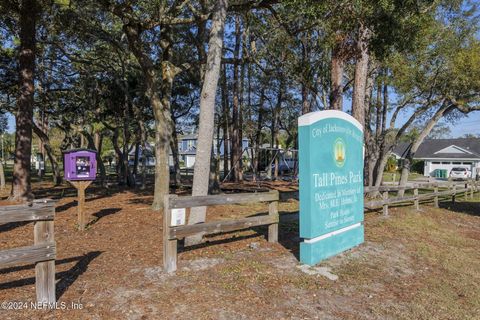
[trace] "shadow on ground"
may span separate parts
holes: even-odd
[[[234,235],[234,232],[230,232],[228,233],[223,233],[214,235],[216,236],[223,235],[232,234],[232,237],[220,239],[211,240],[210,237],[205,237],[203,242],[197,245],[194,245],[186,247],[184,245],[184,241],[179,241],[179,253],[182,252],[186,252],[206,247],[214,245],[231,243],[232,242],[248,239],[255,238],[261,235],[262,234],[257,233],[251,234],[250,235],[238,236]],[[253,231],[257,228],[252,228]]]
[[[298,213],[286,212],[279,212],[279,217],[280,221],[279,223],[278,242],[298,259],[299,259],[299,242],[300,244]],[[268,240],[268,226],[260,226],[248,228],[256,233],[242,236],[236,236],[235,234],[238,230],[230,232],[218,233],[214,235],[206,236],[201,244],[185,247],[183,240],[179,242],[179,252],[186,252],[213,245],[221,244],[225,244],[237,241],[255,238],[261,236]],[[250,217],[269,214],[267,213],[257,213],[248,217]],[[224,235],[228,236],[221,239],[214,239],[215,237]],[[229,238],[228,235],[232,235]]]
[[[115,214],[120,211],[121,211],[121,208],[108,208],[106,209],[102,209],[97,212],[94,214],[92,215],[95,217],[92,221],[88,223],[87,227],[92,225],[96,223],[101,219],[104,217],[114,214]]]
[[[101,251],[93,251],[81,256],[80,256],[56,260],[55,264],[56,266],[76,261],[76,263],[73,267],[66,271],[61,272],[57,272],[55,276],[57,281],[56,286],[56,295],[57,301],[76,280],[80,276],[87,270],[90,263],[102,253]],[[0,283],[0,290],[4,290],[22,286],[35,284],[35,277],[31,277],[23,279],[17,280],[4,283]],[[34,264],[24,265],[26,266],[13,267],[0,270],[0,274],[5,274],[18,271],[32,269],[36,268]]]
[[[72,201],[59,206],[56,206],[56,213],[59,213],[67,210],[73,207],[76,207],[78,204],[76,200],[74,200]],[[108,195],[101,195],[85,199],[85,202],[89,202],[108,197]]]
[[[12,222],[0,225],[0,233],[10,231],[14,229],[25,225],[31,223],[31,221],[25,221],[23,222]]]
[[[480,202],[478,202],[466,200],[467,201],[457,202],[456,201],[453,205],[451,202],[440,203],[440,207],[449,210],[460,213],[462,213],[475,216],[480,216]]]

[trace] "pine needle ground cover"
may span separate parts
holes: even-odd
[[[278,244],[270,244],[265,239],[266,227],[207,238],[207,243],[191,248],[180,248],[178,270],[173,276],[162,272],[162,214],[149,209],[152,198],[148,192],[134,192],[113,188],[107,193],[94,187],[87,194],[86,208],[89,224],[85,233],[76,230],[76,204],[73,190],[63,187],[52,188],[46,183],[34,185],[39,196],[63,197],[58,201],[55,225],[57,252],[56,274],[58,301],[82,309],[72,310],[2,310],[2,319],[165,319],[448,319],[475,319],[480,313],[480,204],[477,193],[476,200],[458,199],[454,207],[445,201],[438,210],[424,203],[418,213],[411,207],[390,208],[390,217],[385,218],[378,212],[366,213],[366,242],[360,246],[328,260],[315,267],[300,266],[298,262],[298,202],[292,201],[280,203],[280,231]],[[33,265],[0,270],[0,301],[34,302],[35,294]],[[0,225],[0,250],[32,243],[32,225]],[[254,215],[268,211],[264,205],[209,207],[207,221]]]

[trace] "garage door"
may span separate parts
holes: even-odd
[[[464,167],[472,171],[472,162],[452,161],[432,161],[430,165],[430,170],[431,174],[434,174],[435,170],[439,169],[440,170],[447,170],[449,174],[451,170],[454,167]]]

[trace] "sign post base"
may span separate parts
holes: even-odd
[[[359,245],[364,242],[364,228],[363,224],[358,224],[340,233],[334,233],[313,239],[305,239],[305,241],[300,243],[300,262],[312,266],[323,260],[333,256],[339,253]]]
[[[85,196],[85,189],[93,182],[91,181],[85,181],[81,180],[83,181],[69,181],[77,190],[77,200],[78,204],[77,206],[78,222],[78,226],[79,230],[83,231],[85,230],[86,222],[84,210]]]

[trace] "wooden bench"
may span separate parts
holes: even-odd
[[[35,279],[37,302],[53,303],[56,301],[55,290],[55,271],[56,245],[54,239],[54,231],[55,201],[51,200],[40,199],[34,201],[31,206],[26,205],[16,205],[0,206],[0,224],[19,222],[34,222],[34,246],[19,247],[0,251],[0,268],[12,267],[18,265],[35,263]]]
[[[175,195],[167,195],[164,199],[163,232],[163,263],[165,272],[174,272],[177,268],[177,240],[200,233],[207,235],[235,231],[263,225],[268,225],[268,242],[278,242],[278,224],[279,220],[278,209],[279,194],[278,191],[269,191],[271,192],[257,193],[228,194],[201,196],[191,196],[179,197]],[[244,204],[269,202],[269,211],[268,215],[262,215],[238,219],[213,221],[191,225],[172,226],[172,209],[184,209],[188,208],[218,205]]]

